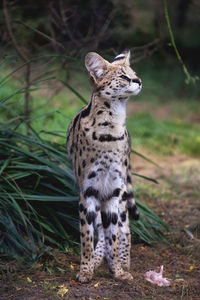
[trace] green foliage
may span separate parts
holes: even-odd
[[[3,253],[16,257],[23,256],[26,258],[34,259],[47,250],[48,245],[55,246],[64,251],[72,248],[75,243],[67,232],[71,234],[78,229],[78,218],[73,216],[77,214],[78,191],[65,152],[65,146],[50,143],[40,139],[38,135],[33,132],[31,136],[22,135],[12,130],[5,130],[1,128],[0,133],[1,162],[0,179],[1,202],[0,207],[1,247]]]
[[[200,140],[199,129],[193,125],[189,124],[185,122],[180,119],[173,121],[163,121],[153,118],[149,113],[144,113],[142,114],[138,114],[128,119],[128,128],[130,133],[132,137],[132,141],[133,147],[137,147],[141,145],[146,148],[153,150],[155,152],[163,154],[168,155],[172,154],[177,151],[194,156],[200,156]]]
[[[136,203],[138,208],[140,212],[140,220],[136,222],[130,221],[131,231],[138,239],[150,244],[158,240],[163,241],[165,240],[167,243],[167,240],[162,231],[162,230],[167,231],[169,231],[169,228],[167,224],[157,215],[147,206],[141,202],[137,199],[136,198]]]

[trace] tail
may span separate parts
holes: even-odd
[[[136,205],[132,188],[132,184],[131,177],[130,166],[129,168],[127,178],[127,207],[129,211],[129,215],[135,220],[138,220],[139,218],[139,212],[136,206]]]

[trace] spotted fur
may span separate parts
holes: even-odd
[[[136,95],[141,91],[142,85],[141,80],[137,77],[135,72],[129,67],[130,51],[126,50],[115,58],[114,61],[110,63],[97,54],[92,52],[87,54],[85,60],[85,64],[93,83],[93,92],[91,100],[88,105],[79,112],[73,119],[68,129],[67,146],[68,153],[80,188],[80,201],[79,205],[80,221],[81,247],[81,260],[80,271],[77,275],[77,280],[81,282],[87,282],[92,279],[94,268],[98,267],[102,261],[103,257],[106,257],[109,268],[114,278],[127,279],[132,279],[132,275],[128,271],[130,267],[130,257],[131,239],[129,225],[128,210],[136,220],[138,217],[138,212],[136,208],[132,190],[131,178],[130,155],[130,139],[126,127],[126,104],[130,95]],[[94,229],[96,229],[98,234],[98,241],[94,250]]]

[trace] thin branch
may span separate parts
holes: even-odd
[[[28,59],[27,57],[20,48],[19,45],[18,45],[13,32],[10,20],[8,15],[7,6],[7,1],[5,0],[3,0],[3,12],[4,16],[7,29],[12,42],[18,54],[22,59],[23,60],[26,62]]]
[[[199,81],[199,77],[197,76],[192,77],[189,72],[183,61],[181,56],[177,48],[174,37],[171,26],[169,18],[168,10],[167,5],[167,1],[165,0],[163,0],[164,4],[164,11],[167,24],[170,37],[172,45],[176,54],[178,60],[181,65],[186,76],[186,80],[185,80],[188,85],[190,82],[195,83],[198,79]]]
[[[136,57],[131,60],[131,63],[135,64],[146,58],[149,58],[152,54],[158,50],[158,47],[156,47],[150,50],[146,49],[148,50],[144,51],[144,53]]]
[[[156,39],[142,46],[139,46],[133,47],[130,49],[134,51],[138,51],[145,50],[151,48],[151,47],[156,45],[159,44],[160,40],[161,39],[157,38]]]
[[[7,7],[7,1],[5,0],[3,0],[3,13],[5,18],[5,22],[7,27],[8,32],[14,47],[16,50],[18,54],[25,63],[29,60],[28,59],[26,55],[19,46],[14,35],[9,17]],[[30,102],[31,98],[29,90],[30,82],[30,74],[31,76],[30,64],[27,64],[26,66],[25,79],[27,88],[25,94],[25,101],[24,105],[25,119],[28,120],[30,119],[31,111],[31,107]],[[25,123],[27,124],[27,134],[29,134],[29,123]]]

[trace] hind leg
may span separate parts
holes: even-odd
[[[100,266],[102,262],[104,257],[105,257],[105,242],[104,231],[102,223],[100,210],[99,209],[95,222],[95,228],[97,229],[98,235],[98,241],[95,248],[94,257],[94,266],[95,270],[98,266]]]
[[[130,258],[131,240],[131,235],[130,231],[129,222],[128,210],[126,206],[126,201],[120,201],[119,208],[119,257],[121,265],[124,270],[129,270],[130,268]]]

